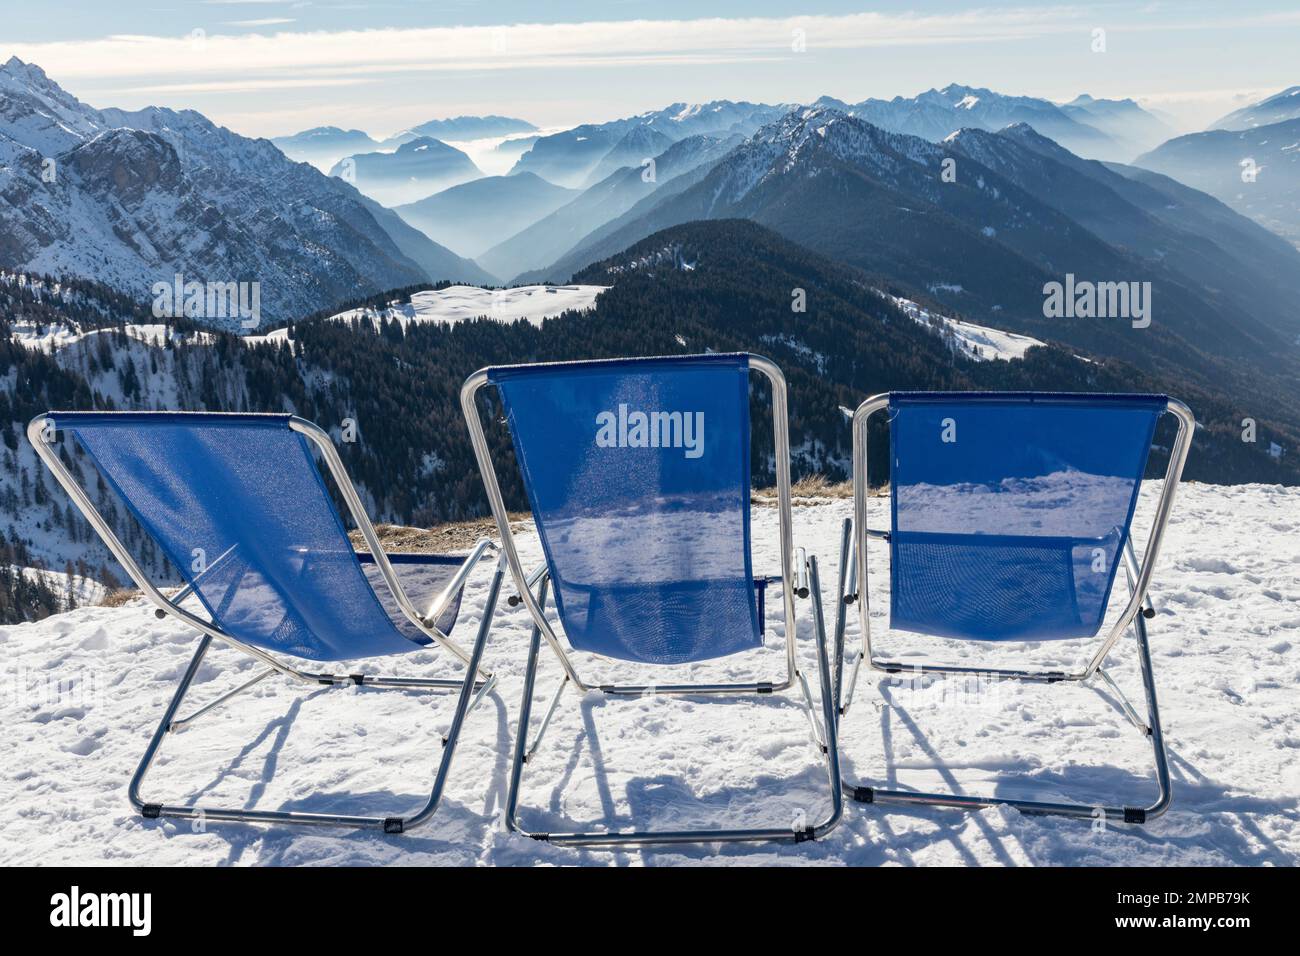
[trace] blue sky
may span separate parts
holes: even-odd
[[[385,134],[437,116],[492,112],[521,116],[546,127],[613,118],[677,102],[723,98],[798,103],[827,93],[849,101],[914,93],[953,82],[1063,100],[1082,92],[1109,97],[1130,96],[1174,116],[1182,128],[1195,128],[1254,98],[1300,82],[1300,4],[1279,0],[1234,2],[1070,3],[847,2],[843,0],[708,2],[629,0],[534,2],[311,0],[76,0],[41,4],[5,2],[0,60],[13,54],[40,65],[71,92],[96,106],[194,108],[246,135],[273,135],[327,123]],[[1105,52],[1094,51],[1096,30],[1105,30]]]

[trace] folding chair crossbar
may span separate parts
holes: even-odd
[[[180,589],[167,597],[151,580],[55,452],[51,441],[63,412],[39,415],[28,425],[27,436],[35,451],[161,618],[171,616],[201,633],[200,642],[128,787],[128,800],[145,818],[173,818],[252,823],[278,823],[365,828],[399,834],[428,820],[440,801],[464,718],[496,684],[496,678],[482,667],[482,657],[505,572],[504,561],[498,560],[474,645],[466,652],[438,626],[458,599],[472,571],[497,546],[490,539],[479,540],[423,614],[416,610],[401,584],[356,491],[328,435],[312,423],[290,416],[286,424],[318,450],[370,552],[365,561],[374,563],[404,618],[426,639],[448,650],[467,667],[464,678],[425,678],[307,671],[225,631],[217,622],[197,615],[181,605],[207,575],[232,555],[235,546],[226,549]],[[275,674],[312,686],[347,686],[414,691],[457,691],[457,704],[428,801],[410,816],[370,816],[219,808],[146,801],[140,788],[167,734],[178,732]],[[215,640],[264,663],[267,669],[181,718],[179,712],[200,666]],[[173,421],[215,417],[204,413],[71,413],[74,420],[113,415],[143,422],[155,416]],[[232,416],[228,418],[268,419],[274,416]]]
[[[494,370],[484,369],[467,378],[461,392],[461,403],[493,515],[501,537],[501,550],[511,572],[516,592],[510,600],[525,605],[533,624],[524,690],[507,801],[507,827],[532,838],[567,845],[607,845],[692,842],[801,841],[822,836],[837,824],[841,814],[836,725],[824,626],[816,577],[816,562],[794,547],[792,533],[787,399],[785,382],[779,368],[764,357],[742,356],[691,356],[674,359],[635,359],[604,363],[563,363],[543,369],[562,368],[580,374],[639,363],[660,363],[668,368],[713,363],[760,372],[771,384],[780,534],[782,598],[785,625],[786,671],[779,679],[731,683],[620,684],[585,681],[546,616],[545,605],[552,582],[548,563],[527,574],[520,561],[476,402],[477,392],[493,382]],[[798,830],[773,828],[664,831],[534,833],[526,831],[518,819],[518,793],[524,764],[534,755],[566,689],[571,686],[579,693],[599,692],[611,698],[648,695],[711,696],[778,693],[799,686],[810,716],[816,712],[806,680],[801,673],[795,653],[796,623],[795,600],[812,595],[822,693],[824,734],[817,734],[818,720],[812,716],[813,738],[826,761],[831,794],[831,809],[825,820]],[[535,737],[530,741],[532,706],[540,649],[543,639],[563,668],[563,678],[555,691]],[[735,441],[727,422],[710,421],[722,434],[721,440]],[[748,421],[745,417],[743,456],[748,461]],[[655,387],[646,385],[647,394],[657,394]],[[747,463],[745,504],[748,508]],[[744,397],[744,413],[747,417],[748,398]]]
[[[1144,807],[1114,807],[883,789],[845,780],[844,791],[858,802],[903,805],[932,805],[971,809],[1007,804],[1024,813],[1144,823],[1164,813],[1173,799],[1151,663],[1146,621],[1156,613],[1148,594],[1150,580],[1172,509],[1174,495],[1188,455],[1195,426],[1193,414],[1184,404],[1170,398],[1165,408],[1178,421],[1178,431],[1171,452],[1152,527],[1141,562],[1137,557],[1130,535],[1123,535],[1120,550],[1129,592],[1127,604],[1084,668],[1075,671],[1062,671],[967,667],[937,663],[905,664],[875,657],[872,649],[867,588],[867,539],[890,539],[890,534],[867,527],[867,422],[872,415],[890,406],[890,395],[882,394],[865,400],[853,416],[854,514],[844,522],[840,556],[840,579],[834,635],[836,711],[841,718],[849,713],[861,666],[884,673],[917,675],[978,675],[984,678],[1051,683],[1067,682],[1082,683],[1097,677],[1116,694],[1127,719],[1152,741],[1158,791],[1155,801]],[[1124,632],[1130,628],[1136,641],[1148,716],[1144,721],[1101,665]],[[848,606],[857,603],[862,640],[845,687],[842,669]]]

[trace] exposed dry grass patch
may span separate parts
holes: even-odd
[[[853,481],[830,482],[823,474],[806,475],[792,484],[791,491],[793,499],[814,502],[820,500],[828,501],[849,499],[853,497]],[[777,499],[777,489],[773,486],[753,491],[751,498],[752,503],[767,506],[775,506]],[[869,496],[874,497],[887,496],[889,492],[888,485],[870,489]]]
[[[427,529],[385,524],[377,525],[376,530],[385,551],[397,553],[449,553],[468,550],[480,539],[486,537],[495,539],[499,536],[494,519],[479,518],[467,521],[444,523]],[[531,525],[530,516],[521,514],[511,514],[511,529],[517,533]],[[359,551],[364,552],[368,550],[359,531],[354,530],[348,534],[352,544]]]
[[[129,588],[118,588],[107,591],[96,606],[115,608],[123,606],[133,600],[143,598],[143,593],[137,589]]]

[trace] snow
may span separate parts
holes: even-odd
[[[11,324],[11,339],[33,351],[43,351],[49,354],[68,347],[95,335],[114,332],[113,328],[105,328],[84,330],[68,324],[47,324],[40,326],[28,320],[18,320]],[[199,331],[184,334],[170,329],[164,323],[152,323],[140,324],[128,323],[123,328],[129,338],[150,345],[161,346],[168,337],[175,343],[184,342],[191,344],[210,344],[216,337],[210,333]]]
[[[978,361],[1020,359],[1032,347],[1045,345],[1040,340],[1027,336],[1008,332],[944,316],[924,308],[914,301],[906,298],[886,295],[893,303],[910,317],[919,323],[936,329],[953,343],[964,354]]]
[[[841,825],[822,840],[797,845],[667,846],[620,850],[557,848],[507,833],[501,819],[528,637],[527,613],[501,604],[485,659],[502,683],[466,721],[442,806],[426,827],[400,837],[326,829],[211,824],[196,833],[187,821],[145,821],[127,808],[126,784],[194,647],[195,635],[138,601],[119,608],[82,608],[35,623],[1,628],[4,802],[0,809],[0,861],[9,864],[673,864],[1296,865],[1300,860],[1300,717],[1294,703],[1300,676],[1300,488],[1183,485],[1153,581],[1152,652],[1173,780],[1173,806],[1143,829],[1114,825],[1099,833],[1091,821],[1025,817],[1004,808],[977,812],[846,804]],[[784,825],[823,816],[830,799],[806,719],[789,693],[719,702],[650,696],[622,701],[569,690],[525,776],[521,805],[535,829],[595,824],[609,816],[620,826]],[[841,731],[845,776],[863,782],[1102,803],[1144,803],[1156,793],[1149,742],[1129,724],[1105,685],[976,684],[864,673]],[[295,685],[277,677],[167,740],[144,788],[146,797],[239,806],[388,814],[422,805],[453,707],[451,696]],[[1070,641],[1016,647],[971,644],[887,631],[887,576],[878,572],[869,582],[879,652],[909,660],[923,654],[970,666],[1072,666],[1085,659],[1095,642]],[[777,594],[771,593],[767,648],[721,661],[651,672],[660,679],[733,680],[778,674],[782,657]],[[820,556],[826,599],[833,594],[839,530],[852,502],[830,499],[796,506],[796,542]],[[203,665],[191,700],[199,705],[257,672],[256,663],[220,648]],[[423,652],[344,669],[432,675],[455,673],[439,654]],[[755,507],[755,573],[776,571],[778,532],[774,509]],[[1141,708],[1141,683],[1132,642],[1126,635],[1109,662],[1118,685]],[[474,574],[455,635],[471,641],[485,600],[487,565]],[[576,656],[579,668],[597,682],[646,676],[643,669]],[[561,672],[545,647],[534,704],[534,728]],[[800,661],[814,674],[809,604],[800,602]],[[1136,520],[1144,541],[1160,483],[1146,486]],[[888,527],[887,497],[870,501],[872,526]],[[526,565],[540,557],[534,534],[519,540]],[[873,571],[888,562],[884,545],[873,551]],[[860,638],[855,615],[849,616],[849,647]]]
[[[595,300],[608,286],[599,285],[521,286],[516,289],[481,289],[477,286],[457,285],[412,295],[410,303],[388,308],[386,317],[397,320],[404,326],[410,323],[439,323],[449,325],[482,316],[508,323],[522,318],[537,326],[563,312],[585,312],[595,309]],[[10,337],[28,349],[55,352],[111,329],[82,330],[69,325],[39,325],[20,319],[13,323]],[[129,324],[125,326],[127,336],[147,345],[160,345],[169,332],[166,325],[158,324]],[[210,345],[214,337],[208,332],[180,333],[172,331],[173,342],[184,341],[193,345]],[[284,341],[289,337],[289,329],[277,329],[262,336],[243,336],[245,345]],[[329,317],[328,321],[347,321],[377,316],[375,311],[355,308]]]
[[[385,313],[388,319],[399,321],[404,327],[413,322],[451,324],[482,316],[507,323],[522,319],[540,327],[542,320],[570,311],[583,312],[594,308],[596,298],[609,287],[590,285],[547,286],[538,285],[492,290],[473,286],[457,285],[442,289],[414,293],[409,304],[391,306]],[[355,309],[332,315],[327,321],[351,321],[358,318],[377,318],[375,310]],[[263,336],[245,336],[249,343],[285,340],[288,334],[286,329],[280,329]]]
[[[9,565],[10,570],[19,573],[28,581],[38,581],[66,598],[69,594],[78,606],[99,603],[107,593],[105,586],[94,579],[74,574],[69,588],[69,579],[66,573],[57,570]]]

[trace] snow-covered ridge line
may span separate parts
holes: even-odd
[[[915,321],[936,331],[946,340],[953,351],[979,361],[1022,359],[1030,348],[1046,345],[1041,341],[1028,336],[1003,331],[956,319],[927,309],[912,300],[875,290]]]
[[[83,330],[74,323],[41,324],[24,320],[11,324],[11,338],[26,348],[52,353],[94,335],[116,332],[115,326]],[[211,344],[215,337],[212,333],[200,331],[182,333],[162,323],[137,324],[129,323],[121,327],[127,336],[147,345],[162,347],[169,338],[173,344]]]
[[[430,290],[413,294],[409,303],[394,302],[386,309],[359,308],[344,311],[328,317],[327,321],[349,322],[358,319],[399,321],[404,327],[412,323],[452,324],[481,317],[507,322],[523,319],[535,325],[566,312],[583,312],[593,310],[597,298],[608,286],[586,285],[537,285],[497,290],[458,285],[439,290]],[[82,329],[74,323],[38,323],[21,319],[11,324],[11,339],[30,349],[50,353],[102,332],[114,332],[116,327]],[[182,333],[162,323],[129,323],[122,327],[128,337],[149,345],[163,346],[168,338],[174,343],[210,345],[215,338],[212,333],[201,331]],[[264,335],[242,336],[246,345],[288,341],[288,329],[278,329]],[[59,293],[56,285],[51,292]]]
[[[494,290],[474,286],[456,285],[442,289],[419,292],[412,295],[409,303],[393,303],[386,309],[361,308],[344,311],[329,317],[326,321],[350,322],[358,319],[399,321],[404,328],[413,323],[430,323],[447,325],[482,317],[508,323],[523,319],[535,325],[566,312],[584,312],[593,309],[597,298],[608,286],[584,285],[547,286],[536,285]],[[245,341],[250,343],[284,341],[288,334],[287,329],[279,329],[262,336],[247,336]]]

